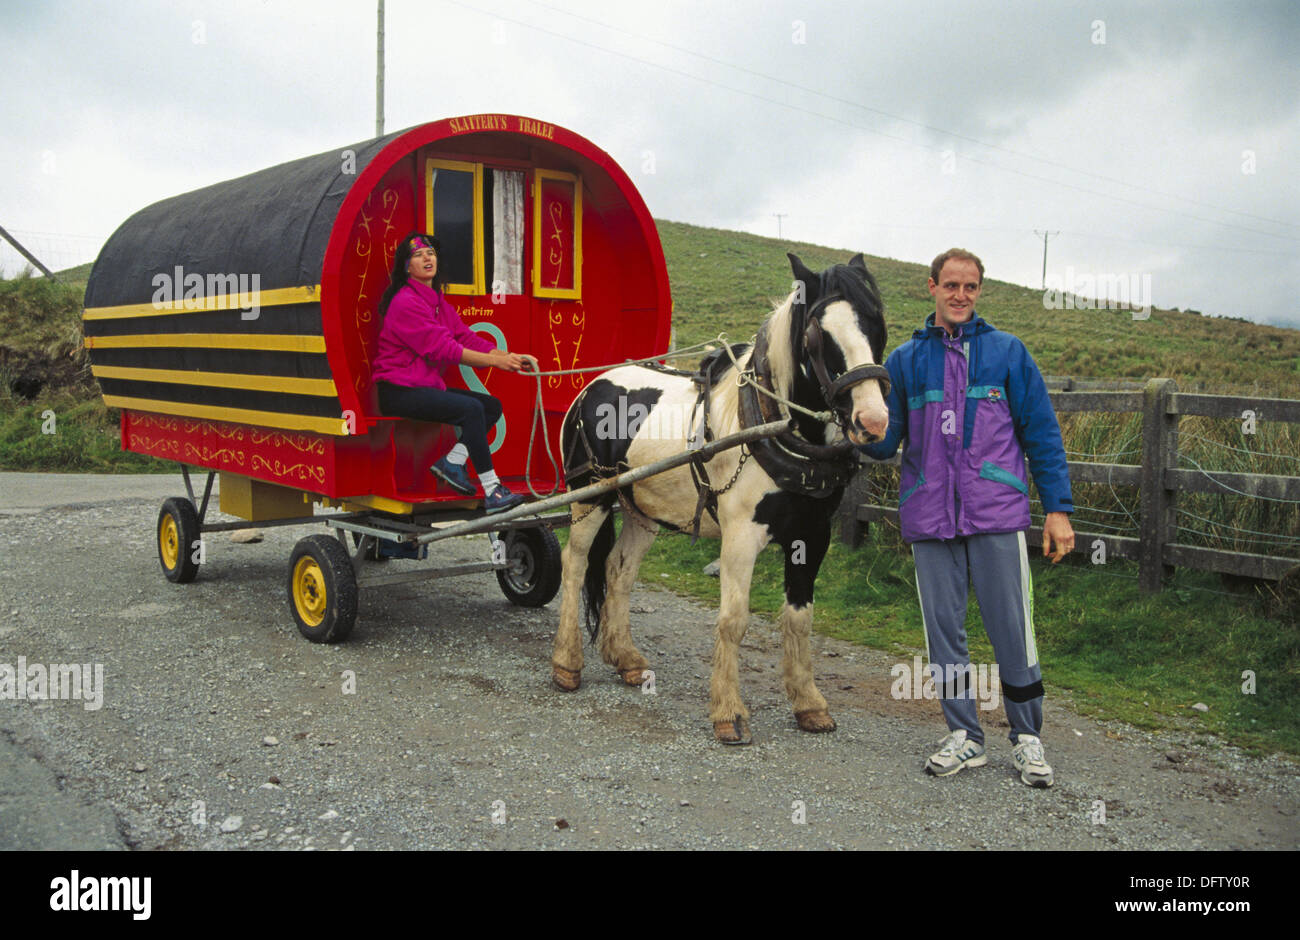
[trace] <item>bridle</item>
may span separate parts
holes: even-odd
[[[833,302],[847,299],[840,293],[831,293],[819,298],[806,313],[806,325],[803,332],[804,345],[807,355],[802,362],[806,376],[809,365],[813,373],[809,380],[815,378],[825,402],[835,416],[837,423],[847,435],[852,429],[852,404],[848,397],[849,390],[858,383],[867,380],[879,381],[883,397],[888,397],[891,386],[888,370],[882,365],[867,363],[856,365],[832,379],[824,361],[824,343],[820,315],[826,306]]]

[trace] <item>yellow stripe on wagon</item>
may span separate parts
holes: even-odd
[[[252,306],[260,307],[320,302],[320,285],[271,289],[243,294],[236,292],[186,300],[173,300],[166,304],[149,303],[90,308],[83,309],[83,320],[98,320],[153,316],[161,316],[247,309],[251,304],[240,302],[252,299]]]
[[[92,366],[92,374],[99,378],[147,381],[210,387],[243,389],[252,391],[273,392],[331,397],[337,397],[337,389],[332,379],[308,378],[253,374],[212,372],[109,366]]]
[[[135,334],[85,337],[84,345],[91,349],[126,348],[200,348],[309,353],[324,353],[326,349],[324,337],[319,335],[277,334],[188,333],[184,334]]]
[[[323,434],[342,436],[346,433],[345,423],[342,417],[322,417],[165,401],[114,395],[104,395],[105,406],[125,410],[218,420],[290,430],[312,431]]]

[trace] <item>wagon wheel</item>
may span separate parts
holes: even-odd
[[[560,588],[562,571],[560,546],[557,537],[548,527],[539,526],[498,533],[498,538],[505,541],[508,567],[497,571],[496,575],[501,589],[508,600],[515,605],[529,607],[542,607],[552,599]]]
[[[200,524],[195,506],[186,498],[178,497],[165,500],[159,514],[156,527],[159,560],[165,576],[172,583],[188,583],[193,581],[197,574],[201,556],[201,537]]]
[[[288,580],[288,594],[289,606],[300,631],[308,640],[320,643],[341,642],[349,636],[355,624],[358,604],[358,589],[354,570],[345,547],[334,536],[314,535],[298,540],[291,556]]]

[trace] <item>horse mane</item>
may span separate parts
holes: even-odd
[[[782,396],[788,396],[793,386],[793,354],[791,344],[791,320],[794,291],[772,311],[766,320],[768,340],[768,356],[774,390]],[[719,437],[740,430],[739,407],[739,389],[732,368],[716,387],[711,403],[710,423]],[[753,355],[752,347],[737,360],[742,369],[748,369]]]
[[[793,290],[766,318],[769,366],[774,392],[787,398],[791,396],[795,377],[795,347],[805,324],[796,322],[793,311],[795,295]],[[818,297],[838,292],[857,310],[874,314],[869,320],[874,332],[879,329],[879,343],[883,348],[884,340],[883,304],[878,285],[869,271],[848,264],[835,264],[822,274]],[[710,421],[719,437],[739,430],[739,388],[730,372],[716,388],[711,404]],[[742,369],[748,369],[753,353],[752,348],[738,359]],[[869,333],[868,338],[875,348],[875,336]]]

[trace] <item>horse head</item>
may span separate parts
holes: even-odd
[[[790,346],[798,364],[796,382],[817,390],[826,407],[831,410],[839,427],[854,444],[866,444],[883,438],[889,421],[885,398],[889,388],[889,377],[882,363],[887,334],[879,288],[859,253],[846,264],[832,265],[819,275],[807,268],[795,254],[788,254],[797,285],[791,301]]]

